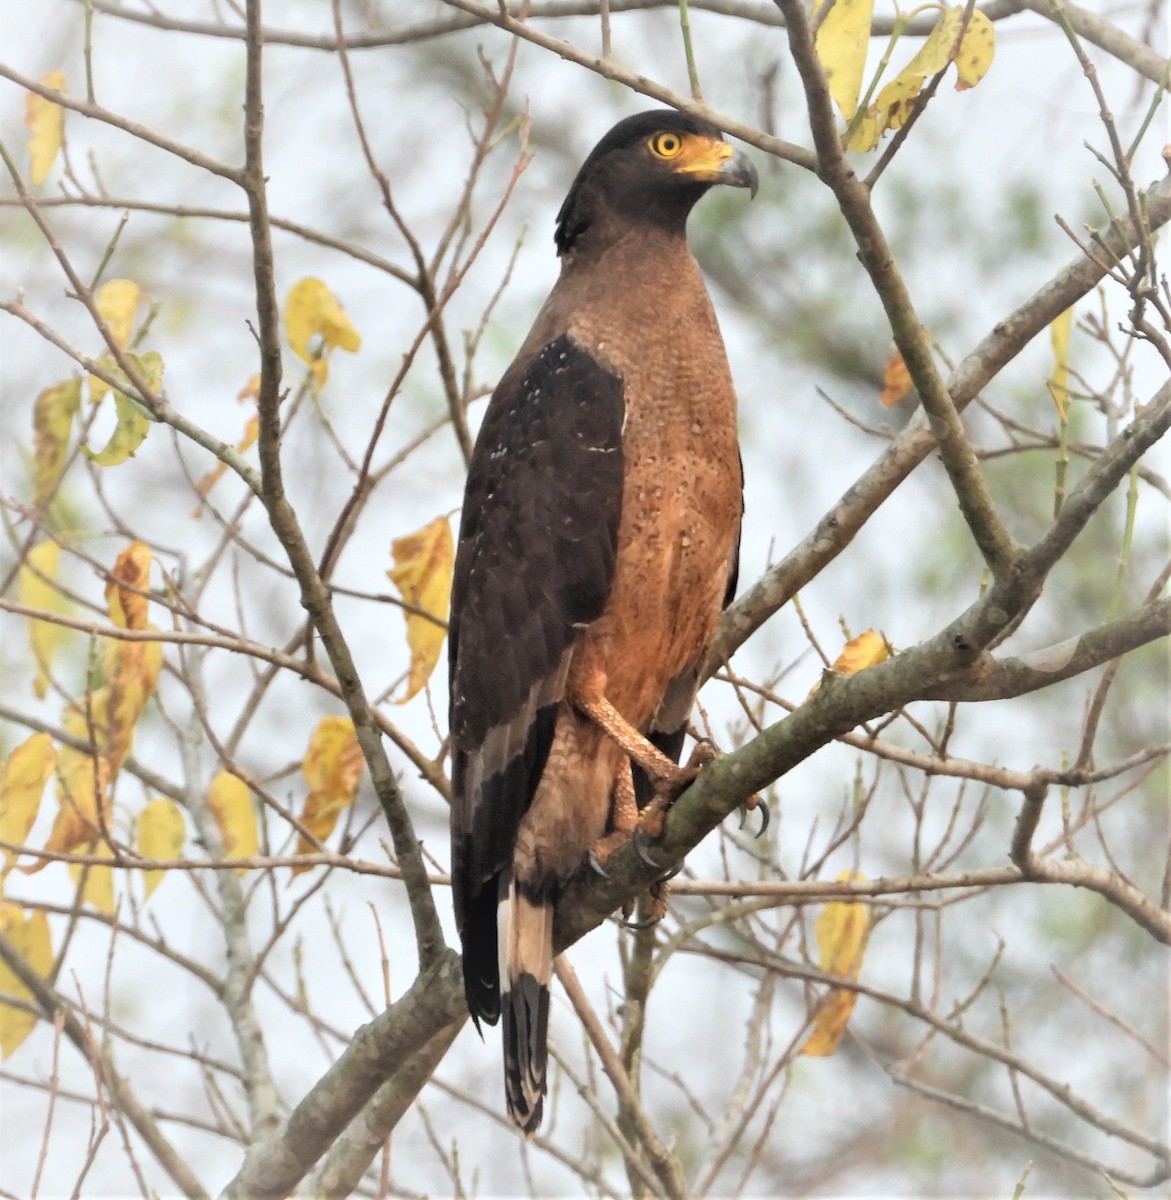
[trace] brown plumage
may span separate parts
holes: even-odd
[[[631,837],[638,821],[636,794],[651,832],[673,794],[695,774],[677,765],[700,668],[720,614],[734,590],[742,499],[734,391],[715,315],[684,231],[693,204],[715,183],[756,188],[756,171],[709,126],[666,109],[626,119],[609,132],[585,161],[558,216],[556,242],[562,261],[561,276],[489,404],[469,471],[455,572],[450,631],[453,778],[452,841],[454,902],[464,953],[465,989],[472,1018],[494,1024],[503,1012],[506,1097],[510,1115],[527,1135],[540,1121],[544,1093],[553,918],[561,886],[592,850],[602,860]]]

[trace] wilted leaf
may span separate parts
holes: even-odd
[[[46,784],[52,775],[56,760],[56,750],[48,734],[38,732],[13,749],[4,766],[0,789],[0,840],[10,843],[24,844],[36,818]],[[16,851],[4,849],[5,873],[18,856]]]
[[[69,863],[69,872],[75,884],[80,886],[80,904],[91,904],[96,910],[108,916],[113,916],[115,911],[113,878],[114,872],[110,865]],[[107,842],[103,839],[98,839],[85,846],[82,852],[88,855],[113,860],[114,856]]]
[[[309,277],[300,280],[290,289],[284,312],[286,335],[293,352],[308,365],[316,388],[319,392],[328,378],[328,354],[335,346],[353,353],[360,349],[361,339],[344,310],[325,284],[319,279]]]
[[[978,9],[973,9],[968,26],[955,59],[958,75],[956,90],[961,91],[976,85],[989,70],[995,54],[995,28],[989,17]]]
[[[29,129],[30,182],[34,185],[40,185],[47,177],[63,143],[64,133],[64,110],[60,105],[37,94],[29,92],[26,96],[26,110],[25,121]],[[44,76],[39,82],[45,86],[60,92],[65,92],[66,80],[63,71],[59,69]]]
[[[343,810],[354,803],[364,762],[352,722],[348,717],[326,716],[320,721],[312,736],[302,764],[302,771],[310,789],[300,819],[319,841],[324,841],[334,829],[338,817]],[[302,835],[298,835],[297,855],[316,852],[316,847]],[[309,868],[294,868],[294,875]]]
[[[152,421],[140,404],[124,392],[115,390],[114,395],[117,418],[116,427],[107,444],[100,452],[95,452],[86,447],[82,448],[94,464],[104,467],[117,466],[133,456],[146,437]],[[150,391],[158,394],[164,370],[163,360],[157,352],[152,351],[140,356],[131,354],[126,356]],[[114,374],[125,377],[120,370],[114,370]],[[93,395],[93,377],[91,377],[91,398]]]
[[[149,573],[152,560],[151,549],[142,541],[134,540],[119,554],[111,571],[111,577],[105,588],[105,596],[110,616],[114,624],[122,628],[134,630],[145,630],[148,625],[148,597],[144,593],[149,591]]]
[[[856,981],[859,977],[870,927],[870,916],[868,905],[849,901],[833,901],[826,905],[816,924],[815,933],[819,949],[819,967],[826,972]],[[813,1031],[800,1052],[809,1056],[830,1056],[835,1052],[843,1036],[854,1007],[857,993],[849,989],[833,988],[824,999],[815,1015]],[[846,870],[837,876],[839,881],[864,880],[864,875]]]
[[[185,821],[181,810],[175,802],[167,798],[156,798],[147,803],[139,815],[137,822],[137,851],[145,857],[157,860],[165,860],[177,858],[181,855],[185,840]],[[167,873],[162,869],[145,869],[143,873],[145,897],[149,897]]]
[[[415,533],[395,540],[392,544],[392,554],[396,565],[388,573],[405,602],[444,621],[448,614],[454,556],[454,545],[447,517],[440,517]],[[410,670],[406,695],[398,703],[406,703],[425,685],[437,662],[445,636],[444,626],[417,613],[407,612],[405,616],[411,657]]]
[[[99,837],[110,825],[109,788],[110,771],[105,759],[86,754],[67,746],[61,746],[58,758],[58,780],[57,795],[59,810],[44,849],[60,853],[71,853]],[[84,724],[79,731],[77,723],[66,720],[66,728],[77,735],[84,736]]]
[[[163,658],[163,644],[157,641],[131,642],[109,639],[106,643],[103,658],[105,685],[93,694],[94,719],[99,748],[108,760],[111,780],[116,776],[125,757],[133,746],[136,727],[147,702],[155,692]],[[102,720],[98,723],[99,710]]]
[[[56,585],[60,548],[55,541],[45,541],[30,549],[20,569],[18,589],[21,602],[30,607],[49,612],[65,613],[68,606],[65,597]],[[65,628],[52,622],[31,618],[27,621],[30,648],[38,670],[33,689],[37,697],[43,699],[47,692],[53,655],[68,635]]]
[[[208,800],[222,837],[226,856],[233,858],[247,858],[256,855],[259,845],[258,828],[251,790],[241,779],[222,769],[213,778],[209,787]],[[237,868],[238,873],[243,874],[246,868]]]
[[[874,0],[834,0],[833,6],[819,28],[816,37],[816,50],[826,75],[830,93],[847,123],[856,113],[869,46]]]
[[[85,851],[110,825],[109,793],[108,788],[110,776],[107,761],[81,752],[67,745],[62,745],[58,753],[56,794],[59,807],[44,850],[65,854]],[[64,724],[67,731],[78,737],[86,737],[85,723],[79,721],[75,710],[66,713]],[[31,865],[18,867],[24,874],[35,874],[49,864],[50,860],[40,859]]]
[[[900,352],[896,349],[884,365],[883,376],[883,388],[880,398],[882,405],[889,408],[895,406],[905,397],[911,386],[910,375]]]
[[[37,397],[33,412],[34,442],[34,504],[39,506],[51,493],[59,480],[63,470],[74,418],[80,407],[81,379],[72,379],[46,389]]]
[[[133,282],[122,278],[106,281],[98,290],[95,296],[95,305],[101,318],[108,328],[113,339],[119,347],[124,349],[129,343],[134,329],[137,313],[142,297],[141,289]]]
[[[52,969],[53,957],[47,914],[39,910],[27,912],[18,904],[0,900],[0,929],[37,974],[45,978]],[[34,1027],[38,1018],[35,1014],[0,1002],[0,1059],[7,1059],[27,1037]],[[33,994],[4,962],[0,960],[0,993],[24,1000],[35,1006]]]
[[[1065,422],[1069,396],[1068,382],[1069,374],[1069,347],[1074,310],[1072,306],[1056,318],[1050,325],[1050,336],[1054,359],[1054,364],[1048,382],[1048,389],[1058,411],[1061,421]]]
[[[868,629],[847,642],[832,668],[836,672],[846,675],[851,675],[885,661],[892,652],[891,647],[884,635],[873,629]]]
[[[964,7],[944,9],[940,19],[917,53],[896,77],[882,88],[848,142],[849,149],[864,151],[872,149],[887,131],[900,129],[908,119],[925,84],[955,60],[959,74],[957,90],[975,85],[988,70],[994,51],[994,37],[991,24],[982,14],[975,13],[962,38]],[[960,57],[964,59],[964,67],[957,66]]]
[[[226,464],[221,461],[197,483],[196,490],[201,499],[206,499],[212,488],[224,474],[227,468]],[[259,419],[255,414],[247,423],[244,435],[236,447],[237,452],[242,453],[249,449],[257,440]],[[199,519],[202,514],[202,505],[198,505],[193,514],[194,519]]]

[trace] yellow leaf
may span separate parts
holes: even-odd
[[[81,889],[79,899],[81,904],[90,904],[98,911],[108,916],[113,916],[115,911],[113,879],[114,871],[110,865],[69,863],[69,872],[73,880]],[[113,855],[107,842],[103,839],[97,839],[87,844],[83,852],[92,856],[113,859]]]
[[[984,77],[991,65],[995,52],[995,30],[992,22],[984,12],[974,9],[955,60],[958,76],[955,90],[961,91],[974,86]]]
[[[125,757],[132,747],[136,728],[146,704],[155,691],[163,659],[162,642],[127,642],[110,639],[106,643],[103,659],[105,686],[93,695],[102,695],[102,724],[95,722],[99,748],[108,760],[111,780],[116,776]]]
[[[44,911],[27,911],[15,903],[0,901],[0,929],[38,975],[47,977],[53,965],[53,957],[48,920]],[[38,1018],[35,1014],[0,1003],[0,1058],[7,1060],[34,1028]],[[6,964],[0,960],[0,993],[21,999],[35,1006],[33,994]]]
[[[392,554],[396,565],[388,573],[405,602],[443,621],[447,617],[450,598],[454,549],[448,518],[440,517],[415,533],[395,540],[392,544]],[[417,613],[407,612],[405,616],[411,658],[407,693],[398,703],[406,703],[425,685],[438,660],[445,636],[445,627]]]
[[[19,573],[19,598],[25,605],[48,612],[63,613],[68,609],[66,598],[56,585],[60,548],[57,542],[45,541],[30,549]],[[34,690],[38,698],[44,699],[49,685],[52,659],[56,650],[64,641],[67,635],[65,628],[52,622],[31,618],[27,621],[30,648],[37,666],[37,676],[34,683]]]
[[[197,493],[203,501],[224,474],[227,468],[225,463],[221,461],[212,470],[202,477],[196,487]],[[249,449],[256,441],[258,434],[258,416],[253,415],[247,423],[244,435],[236,447],[237,452],[242,453]],[[202,516],[202,504],[196,507],[193,515],[196,520]]]
[[[123,279],[116,279],[105,282],[98,290],[95,296],[95,305],[100,316],[108,328],[113,339],[119,347],[124,349],[128,345],[133,332],[137,313],[142,297],[141,289],[134,282]]]
[[[351,718],[339,716],[326,716],[320,720],[312,736],[301,768],[311,792],[305,809],[315,815],[330,809],[349,807],[355,799],[364,761]]]
[[[113,279],[100,286],[95,296],[95,306],[118,346],[123,349],[130,343],[143,295],[137,283],[124,279]],[[93,375],[89,375],[90,401],[96,403],[110,390],[107,382]],[[111,373],[121,375],[112,356],[105,354],[98,361]]]
[[[1072,306],[1056,318],[1050,325],[1050,336],[1054,359],[1054,365],[1047,385],[1051,396],[1057,408],[1060,420],[1065,422],[1069,396],[1068,382],[1069,372],[1069,347],[1074,310]]]
[[[37,94],[29,92],[26,96],[26,109],[25,122],[29,128],[30,179],[33,185],[40,185],[47,177],[64,141],[64,110],[60,105]],[[58,69],[44,76],[39,82],[45,86],[64,93],[66,82],[64,72]]]
[[[301,816],[300,821],[318,841],[323,842],[329,837],[337,823],[339,811],[333,810],[314,816]],[[318,853],[318,847],[304,835],[299,833],[295,854],[299,856]],[[294,877],[311,869],[311,864],[302,864],[292,867],[291,873]]]
[[[105,467],[117,466],[133,456],[147,436],[151,420],[139,403],[122,391],[114,391],[117,420],[116,427],[106,446],[99,453],[83,446],[86,455],[96,464]],[[163,360],[157,352],[152,351],[140,356],[129,354],[128,358],[151,393],[158,394],[164,370]],[[121,370],[115,370],[116,375],[123,376]],[[93,398],[93,385],[91,376],[91,398]]]
[[[845,120],[849,121],[856,113],[869,46],[874,0],[834,0],[833,6],[819,28],[816,37],[816,49],[825,73],[830,93]]]
[[[91,373],[88,377],[88,394],[91,405],[99,403],[111,389],[104,379]],[[97,359],[98,364],[110,374],[119,374],[117,366],[112,356],[107,353]]]
[[[286,335],[293,352],[308,365],[316,388],[319,392],[328,378],[327,356],[335,346],[353,353],[360,349],[361,339],[344,310],[325,284],[319,279],[309,277],[300,280],[290,289],[284,312]]]
[[[110,775],[107,762],[101,757],[96,758],[63,744],[58,753],[56,790],[58,809],[44,850],[66,854],[81,851],[110,827],[110,815],[108,787]],[[86,726],[74,708],[66,712],[64,723],[67,731],[77,737],[87,737]],[[30,865],[17,868],[28,875],[37,873],[51,862],[42,858]]]
[[[833,901],[826,905],[816,924],[815,933],[819,949],[819,966],[825,972],[854,980],[859,978],[870,927],[870,916],[868,905],[850,901]],[[857,993],[850,989],[832,988],[819,1006],[812,1031],[800,1053],[811,1056],[829,1056],[835,1052],[843,1036],[854,1007]],[[837,876],[839,881],[864,880],[864,875],[846,870]]]
[[[804,1055],[814,1057],[829,1057],[835,1053],[843,1037],[856,1002],[856,993],[847,989],[834,988],[829,991],[818,1007],[811,1033],[800,1051]]]
[[[58,758],[58,777],[57,796],[59,809],[44,849],[59,853],[73,853],[100,837],[111,826],[108,788],[110,775],[106,759],[85,754],[68,746],[61,746]],[[70,732],[84,736],[84,725],[80,731],[67,718],[66,727]],[[26,869],[27,874],[36,873],[46,862],[42,859],[40,864]]]
[[[174,859],[181,855],[185,840],[185,821],[181,810],[175,802],[167,798],[157,798],[148,802],[138,816],[137,825],[137,851],[145,857],[158,860]],[[146,869],[143,873],[145,897],[149,898],[166,873],[163,869]]]
[[[896,349],[885,364],[883,374],[883,389],[879,400],[887,408],[895,406],[905,397],[911,386],[910,375],[900,352]]]
[[[245,858],[255,856],[260,844],[255,810],[250,789],[240,778],[222,769],[212,779],[208,794],[208,801],[223,839],[226,857]],[[247,868],[237,868],[238,873],[243,874]]]
[[[841,653],[831,668],[840,674],[851,675],[880,663],[888,658],[892,652],[891,647],[884,635],[874,629],[868,629],[847,642]]]
[[[125,629],[142,630],[148,627],[148,597],[144,593],[149,592],[149,574],[152,558],[151,549],[142,541],[134,540],[118,555],[105,588],[105,596],[110,616],[114,624]]]
[[[0,840],[23,845],[35,821],[46,783],[52,775],[56,761],[56,752],[52,741],[48,734],[38,732],[13,749],[4,766],[0,789]],[[4,849],[5,873],[18,857],[18,852]]]
[[[884,128],[879,120],[875,106],[871,105],[856,126],[853,132],[845,143],[846,148],[862,152],[868,152],[876,146],[882,135]]]
[[[74,418],[80,407],[81,379],[72,379],[46,389],[37,397],[33,412],[34,442],[34,504],[38,506],[50,495],[59,480],[63,470]]]
[[[881,89],[875,102],[867,111],[868,120],[861,124],[849,141],[849,148],[863,151],[871,149],[886,131],[901,128],[908,118],[927,80],[946,68],[957,50],[964,9],[959,7],[944,10],[940,19],[916,54],[897,76]]]
[[[340,813],[354,803],[364,762],[352,722],[348,717],[326,716],[320,721],[312,736],[302,764],[302,770],[309,789],[300,819],[319,841],[323,841],[332,833]],[[316,853],[316,847],[303,835],[299,835],[296,854]],[[294,868],[294,875],[308,868]]]

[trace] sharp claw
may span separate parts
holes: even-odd
[[[755,836],[757,840],[764,835],[770,826],[771,818],[771,813],[768,804],[763,798],[759,798],[757,806],[760,816],[760,827]]]
[[[630,920],[623,918],[619,922],[623,927],[632,931],[642,931],[651,928],[659,922],[653,918],[649,918],[640,921],[636,920]]]
[[[655,881],[654,887],[666,884],[680,873],[683,867],[683,862],[677,864],[659,879]]]
[[[605,880],[611,881],[611,877],[600,862],[594,850],[591,849],[587,855],[588,863],[593,870]]]
[[[662,869],[662,864],[651,855],[648,850],[648,840],[644,831],[639,827],[634,833],[632,841],[638,856],[649,866],[655,869]]]

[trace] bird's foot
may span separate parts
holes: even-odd
[[[641,898],[639,919],[632,920],[636,902],[634,898],[627,900],[622,907],[622,923],[625,927],[634,931],[640,931],[653,927],[666,917],[668,910],[669,880],[676,873],[675,872],[651,885],[647,892]]]
[[[770,826],[771,814],[768,804],[758,793],[754,793],[741,807],[740,829],[744,827],[749,812],[756,811],[760,814],[760,825],[754,836],[757,840],[763,836]]]
[[[654,840],[661,836],[666,812],[682,792],[698,777],[704,766],[717,756],[717,750],[711,742],[704,739],[697,742],[684,766],[673,765],[670,773],[665,772],[653,779],[654,791],[651,801],[644,807],[639,815],[636,843],[640,832],[645,839]],[[646,859],[646,855],[639,849],[640,856]]]
[[[605,868],[607,861],[618,851],[631,841],[632,833],[631,829],[618,829],[598,839],[590,849],[587,856],[589,862],[594,871],[606,879],[610,878]]]

